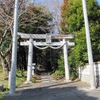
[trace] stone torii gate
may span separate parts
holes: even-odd
[[[67,40],[65,39],[73,39],[74,37],[75,36],[68,34],[70,35],[62,35],[48,34],[31,34],[19,33],[18,31],[18,35],[22,38],[26,39],[30,39],[29,40],[25,42],[21,42],[20,45],[25,46],[29,46],[28,57],[28,61],[27,76],[27,82],[30,82],[32,77],[32,66],[33,52],[33,45],[37,48],[41,49],[45,49],[49,47],[54,49],[58,49],[62,47],[63,47],[64,58],[65,72],[65,77],[66,81],[69,81],[70,79],[69,73],[68,60],[68,52],[67,50],[69,46],[73,46],[75,45],[74,42],[65,41]],[[39,39],[46,39],[46,42],[38,42],[33,40],[36,39],[34,40]],[[52,39],[59,39],[62,41],[58,42],[52,42]]]

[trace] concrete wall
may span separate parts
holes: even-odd
[[[82,66],[78,68],[79,79],[82,81],[89,83],[90,83],[90,72],[91,74],[90,69],[88,63],[86,66]],[[94,63],[94,70],[95,76],[95,80],[99,82],[99,87],[100,85],[100,62],[96,62],[98,63]]]

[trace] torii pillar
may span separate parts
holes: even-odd
[[[65,43],[65,45],[63,47],[64,59],[65,71],[65,81],[70,81],[69,69],[68,64],[68,44],[67,46],[66,41],[67,40],[63,39],[63,43]]]
[[[32,44],[33,40],[31,37],[29,40],[29,46],[28,57],[28,61],[27,74],[27,82],[30,82],[32,78],[32,66],[33,54],[33,42]]]

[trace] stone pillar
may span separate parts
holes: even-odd
[[[82,71],[81,70],[81,65],[78,69],[79,79],[81,80]]]
[[[64,60],[65,70],[65,77],[66,81],[69,81],[70,79],[69,73],[68,60],[68,46],[65,44],[63,47],[64,56]],[[67,40],[63,39],[63,43],[66,43],[66,41]]]
[[[34,71],[35,69],[36,63],[33,63],[32,66],[32,75],[34,75]]]
[[[32,78],[32,65],[33,53],[33,43],[32,45],[33,39],[31,37],[29,41],[29,45],[28,58],[28,62],[27,75],[27,82],[30,82]]]

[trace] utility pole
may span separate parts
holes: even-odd
[[[84,17],[85,23],[86,35],[87,45],[88,55],[88,59],[90,70],[90,79],[91,89],[95,89],[96,88],[95,83],[95,79],[94,70],[93,61],[93,57],[92,50],[90,37],[89,24],[88,20],[87,13],[86,0],[82,0],[83,7]]]
[[[11,80],[10,85],[10,94],[14,94],[15,93],[16,81],[16,66],[17,62],[16,64],[17,60],[17,38],[18,24],[18,0],[15,0],[15,4],[14,13],[14,20],[13,33],[13,39],[12,43],[13,41],[12,46],[12,58],[11,67],[11,71],[10,82]]]

